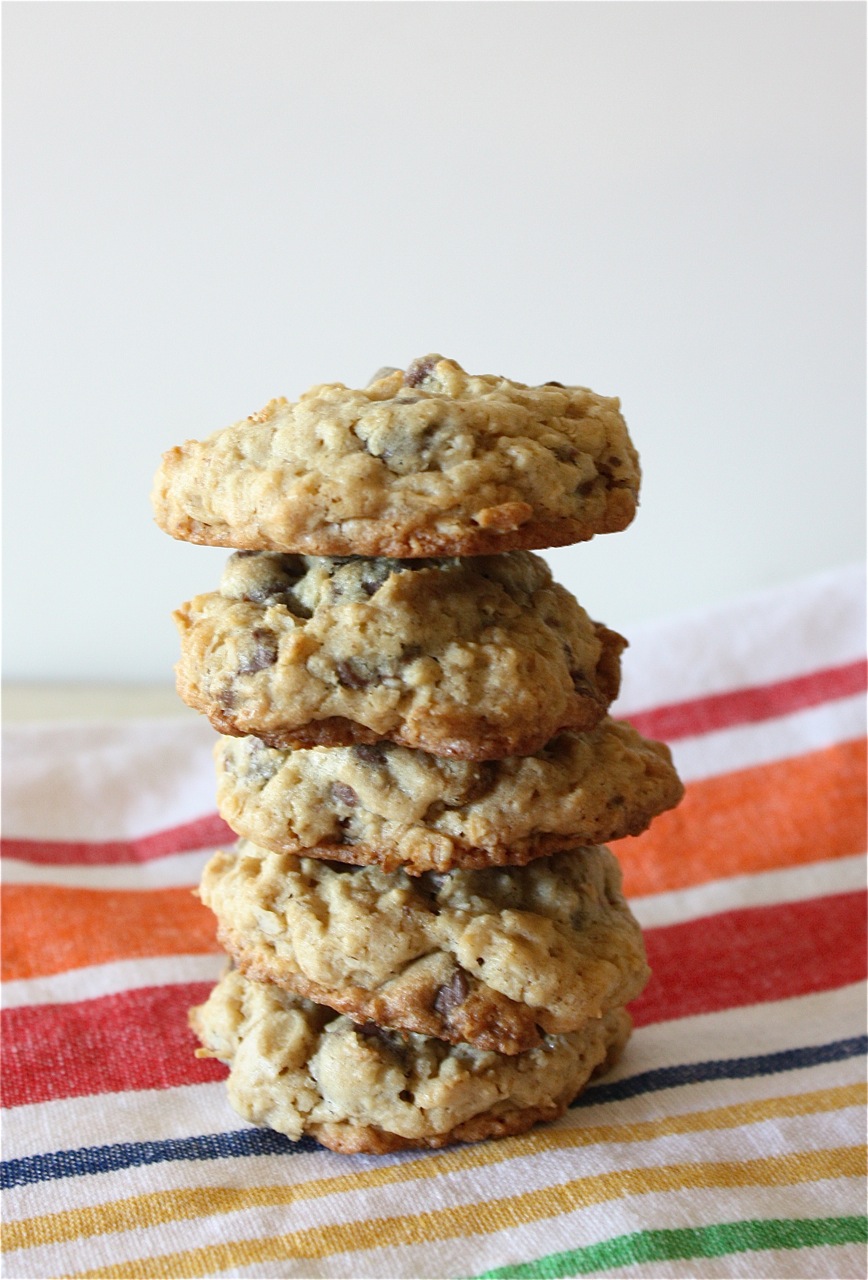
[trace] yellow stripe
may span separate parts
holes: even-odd
[[[711,1163],[686,1163],[628,1170],[574,1179],[566,1183],[492,1201],[446,1208],[397,1217],[368,1219],[209,1246],[75,1273],[75,1280],[122,1280],[139,1277],[178,1278],[209,1276],[228,1269],[294,1258],[315,1259],[331,1255],[434,1242],[447,1238],[488,1234],[574,1211],[579,1207],[627,1196],[670,1191],[779,1185],[863,1175],[868,1148],[863,1145],[742,1161]]]
[[[444,1175],[540,1152],[606,1143],[642,1142],[681,1134],[740,1127],[773,1119],[837,1110],[864,1102],[868,1089],[862,1082],[808,1093],[759,1100],[625,1125],[583,1126],[579,1115],[573,1128],[544,1128],[489,1144],[451,1148],[432,1156],[294,1185],[265,1186],[249,1188],[211,1187],[149,1193],[92,1207],[84,1207],[5,1223],[2,1250],[25,1248],[129,1229],[130,1225],[149,1227],[170,1221],[293,1202]]]

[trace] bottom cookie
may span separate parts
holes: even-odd
[[[506,1136],[559,1117],[591,1078],[614,1064],[629,1036],[632,1022],[624,1009],[616,1009],[574,1033],[546,1036],[539,1047],[511,1056],[414,1034],[382,1030],[371,1023],[359,1026],[345,1016],[232,970],[223,977],[206,1002],[191,1011],[190,1022],[203,1046],[198,1055],[219,1058],[230,1066],[228,1089],[230,1103],[242,1117],[297,1138],[306,1133],[337,1152],[382,1154],[407,1148],[440,1147],[455,1142]]]

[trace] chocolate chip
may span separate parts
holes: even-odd
[[[243,590],[242,598],[257,604],[286,603],[286,598],[305,571],[303,561],[299,556],[257,552],[251,554],[238,552],[232,555],[226,569],[231,570],[234,562],[243,557],[250,560],[250,564],[240,576],[239,584]]]
[[[381,764],[385,762],[386,756],[384,745],[378,743],[370,744],[363,743],[354,745],[353,750],[357,757],[366,763],[373,764]]]
[[[553,447],[552,451],[555,457],[560,461],[574,463],[579,458],[579,452],[574,447],[567,445]]]
[[[357,690],[363,689],[380,682],[380,677],[376,672],[372,673],[360,660],[352,659],[339,661],[335,665],[335,669],[339,682],[342,686]]]
[[[465,805],[478,801],[491,791],[497,779],[499,770],[499,761],[480,761],[473,771],[466,787],[460,797],[460,802]]]
[[[253,629],[252,636],[256,646],[251,653],[244,656],[240,662],[238,670],[240,675],[255,673],[272,665],[277,661],[278,652],[277,637],[273,632],[263,628]]]
[[[578,485],[576,489],[576,493],[581,496],[588,496],[595,488],[595,480],[589,480]]]
[[[469,986],[465,972],[461,969],[457,969],[449,984],[440,986],[437,990],[433,1003],[433,1009],[446,1018],[453,1009],[462,1004],[466,998],[469,990]]]
[[[388,579],[393,571],[389,564],[375,561],[366,566],[359,580],[359,585],[368,597],[372,597]]]
[[[555,380],[550,380],[541,385],[559,387],[563,388],[565,384]]]
[[[419,386],[428,376],[441,358],[439,355],[432,355],[427,357],[414,360],[404,373],[404,384],[411,387]]]
[[[356,1033],[367,1039],[375,1041],[382,1048],[387,1050],[400,1066],[406,1068],[408,1044],[401,1035],[397,1032],[382,1028],[370,1020],[355,1026]]]
[[[288,588],[286,583],[282,581],[272,581],[265,583],[259,583],[249,588],[244,597],[247,601],[257,604],[273,603],[286,595]]]
[[[339,781],[332,784],[332,795],[341,803],[351,807],[358,803],[358,796],[354,789],[348,784]]]
[[[358,1034],[365,1038],[374,1039],[387,1044],[389,1043],[386,1033],[375,1023],[371,1021],[366,1021],[365,1023],[357,1024],[355,1029]]]

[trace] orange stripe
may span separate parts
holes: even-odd
[[[623,866],[625,891],[632,896],[658,893],[729,877],[785,868],[862,853],[866,848],[865,806],[866,744],[864,739],[789,759],[690,783],[679,808],[661,815],[643,835],[614,842],[613,849]]]
[[[3,956],[2,977],[4,981],[49,975],[88,966],[141,957],[204,953],[217,950],[214,917],[185,887],[142,891],[95,890],[52,886],[11,885],[3,887]]]

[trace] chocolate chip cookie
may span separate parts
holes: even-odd
[[[527,551],[463,559],[397,561],[381,559],[304,557],[252,552],[230,556],[219,591],[197,596],[174,614],[182,637],[177,673],[179,694],[225,734],[254,734],[272,746],[350,745],[386,739],[436,755],[478,760],[533,753],[563,728],[591,729],[618,693],[623,638],[588,617],[569,592],[554,582],[545,561]]]
[[[635,515],[640,479],[639,463],[616,399],[554,381],[535,388],[497,376],[468,374],[452,360],[431,354],[414,361],[406,371],[386,370],[364,389],[353,390],[340,383],[313,386],[297,403],[275,398],[261,411],[200,441],[190,441],[166,453],[153,492],[157,524],[178,539],[219,546],[323,555],[357,554],[395,558],[486,554],[568,544],[625,528]]]
[[[337,1152],[380,1154],[407,1148],[437,1148],[449,1143],[515,1134],[562,1114],[591,1077],[612,1065],[630,1034],[630,1017],[620,1008],[566,1036],[546,1036],[539,1047],[511,1056],[413,1034],[386,1031],[373,1024],[362,1025],[269,984],[256,983],[233,970],[222,979],[206,1003],[191,1011],[191,1025],[204,1046],[200,1053],[229,1063],[228,1095],[231,1105],[245,1118],[298,1139],[305,1132]]]
[[[592,731],[564,731],[534,755],[479,762],[434,756],[386,742],[368,745],[290,750],[272,749],[255,737],[220,737],[215,749],[220,814],[237,833],[269,849],[359,864],[378,864],[386,871],[402,868],[410,873],[524,863],[567,846],[604,843],[643,831],[655,815],[676,804],[684,791],[665,745],[643,738],[636,730],[607,716]]]
[[[242,971],[259,980],[270,981],[355,1019],[512,1055],[541,1044],[546,1035],[576,1031],[639,995],[649,976],[640,929],[622,895],[619,863],[604,846],[565,850],[527,866],[415,876],[273,853],[241,840],[237,850],[217,853],[206,866],[200,888],[201,899],[217,914],[220,941]]]

